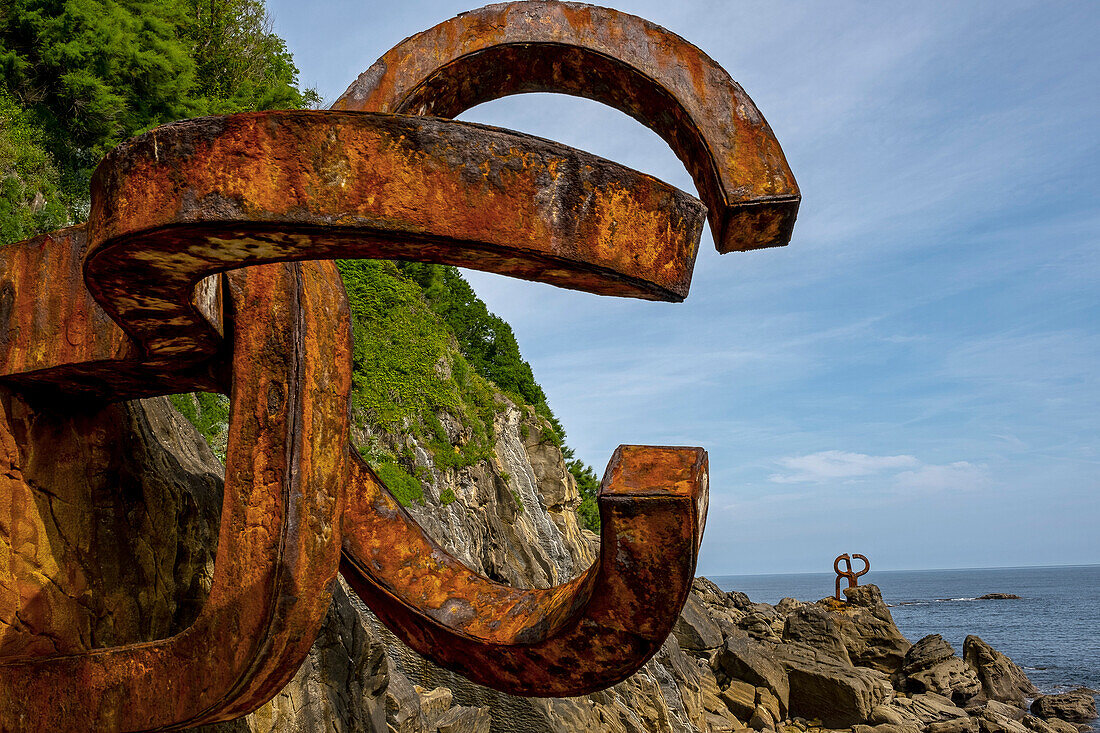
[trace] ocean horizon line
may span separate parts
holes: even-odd
[[[910,568],[874,569],[872,573],[935,572],[981,571],[1004,570],[1059,569],[1066,569],[1100,567],[1100,561],[1091,563],[1053,564],[1031,565],[997,566],[935,568]],[[831,571],[785,571],[769,573],[702,573],[701,577],[714,578],[740,578],[786,576],[804,576],[817,575],[834,577],[835,573]]]

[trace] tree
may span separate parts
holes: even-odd
[[[0,244],[22,240],[40,232],[58,228],[67,224],[67,213],[59,191],[59,175],[51,157],[43,146],[40,131],[28,122],[26,112],[0,90]]]
[[[166,122],[206,114],[308,106],[320,100],[314,91],[297,89],[297,70],[281,38],[272,33],[262,0],[5,0],[0,7],[0,84],[23,110],[22,119],[39,130],[43,146],[53,153],[61,188],[74,220],[85,217],[91,171],[106,152],[126,138]]]
[[[189,45],[191,55],[196,65],[196,92],[205,99],[208,113],[225,113],[249,110],[303,108],[318,105],[321,99],[314,89],[300,90],[297,85],[298,70],[283,40],[274,33],[263,0],[187,0],[187,19],[182,28],[182,35]]]

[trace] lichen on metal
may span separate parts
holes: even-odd
[[[662,28],[617,11],[567,3],[531,2],[493,6],[460,16],[399,44],[351,87],[331,111],[262,112],[182,121],[139,135],[108,154],[93,176],[89,222],[0,249],[0,430],[0,457],[12,466],[4,480],[22,492],[51,491],[49,471],[38,476],[24,460],[50,447],[21,427],[19,415],[102,416],[113,402],[190,390],[224,391],[232,401],[223,508],[213,586],[196,622],[169,639],[107,648],[37,648],[0,656],[0,730],[146,730],[178,728],[240,717],[270,700],[298,669],[318,631],[339,571],[392,632],[422,654],[481,683],[516,695],[577,695],[608,687],[633,673],[655,653],[672,629],[690,589],[706,516],[708,465],[702,448],[621,446],[610,461],[598,498],[602,521],[600,559],[569,583],[541,590],[511,588],[480,575],[446,552],[402,508],[349,444],[348,402],[351,385],[351,316],[332,258],[381,257],[460,265],[599,294],[678,302],[687,295],[704,217],[709,216],[720,252],[787,243],[797,209],[799,193],[776,139],[746,94],[707,55]],[[577,150],[516,132],[442,119],[487,99],[526,90],[581,94],[617,107],[652,127],[669,142],[691,172],[706,205],[661,181]],[[91,470],[79,450],[56,458],[74,471]],[[49,579],[2,576],[0,581],[20,589]]]

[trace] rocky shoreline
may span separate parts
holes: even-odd
[[[786,598],[775,605],[751,602],[743,593],[724,592],[707,579],[700,577],[675,633],[680,646],[709,666],[719,687],[719,696],[737,722],[730,728],[789,733],[845,729],[860,733],[1069,733],[1090,730],[1097,711],[1092,691],[1084,690],[1043,696],[1016,664],[976,636],[967,636],[961,657],[938,633],[911,643],[899,632],[876,585],[846,589],[847,603],[830,598],[811,603]]]
[[[521,698],[484,688],[427,661],[397,640],[343,584],[337,587],[320,635],[294,679],[266,705],[244,718],[206,728],[219,733],[311,733],[323,731],[387,733],[732,733],[751,730],[779,733],[820,733],[837,730],[870,733],[1079,733],[1097,713],[1091,692],[1041,696],[1018,666],[977,637],[968,637],[960,654],[937,635],[911,643],[899,632],[877,586],[849,589],[848,602],[783,600],[773,605],[752,602],[744,593],[726,592],[705,578],[698,578],[672,635],[653,658],[630,678],[604,691],[575,698]],[[41,535],[56,539],[48,555],[27,558],[57,577],[57,567],[84,568],[78,602],[52,601],[54,624],[85,631],[69,643],[78,650],[168,637],[191,624],[209,589],[218,529],[223,468],[201,436],[162,398],[119,405],[111,423],[126,436],[104,461],[118,481],[70,505],[91,506],[91,514],[51,510],[23,519],[41,522]],[[545,587],[573,577],[595,558],[598,540],[577,523],[578,490],[557,447],[543,438],[541,419],[529,408],[508,403],[500,395],[495,458],[464,468],[440,468],[412,437],[402,437],[401,452],[415,456],[426,499],[410,509],[433,536],[479,572],[519,587]],[[3,642],[26,649],[45,642],[40,632],[15,617],[4,628]],[[460,425],[445,422],[452,443],[461,443]],[[98,552],[95,536],[111,538]]]

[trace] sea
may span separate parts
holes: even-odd
[[[1019,664],[1044,694],[1062,692],[1081,686],[1100,691],[1100,565],[901,571],[871,571],[859,579],[860,584],[873,583],[879,586],[898,628],[911,642],[938,632],[961,654],[965,637],[974,633]],[[807,601],[834,595],[835,574],[830,573],[770,575],[714,576],[710,578],[724,590],[745,592],[753,601],[774,604],[785,596]],[[1020,596],[1020,600],[979,600],[980,596],[991,593],[1007,593]],[[1100,728],[1094,720],[1093,730]]]

